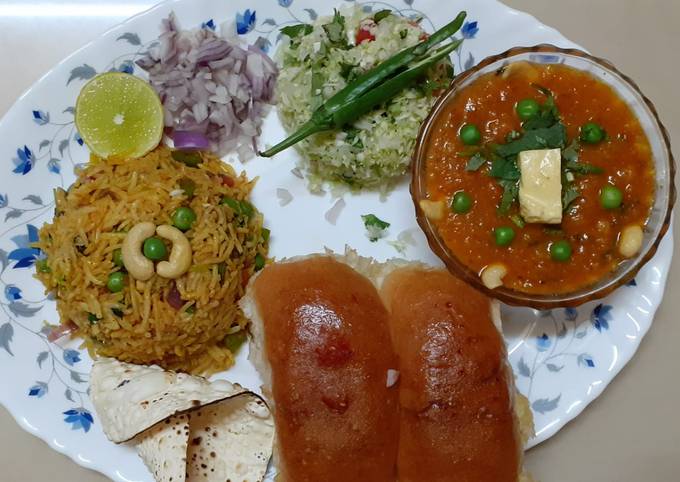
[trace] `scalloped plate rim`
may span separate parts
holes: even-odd
[[[184,3],[191,0],[166,0],[150,7],[111,27],[64,58],[52,67],[21,94],[17,98],[0,120],[0,131],[4,128],[11,114],[29,97],[36,87],[53,75],[59,69],[86,51],[90,49],[104,38],[111,36],[115,32],[119,32],[127,25],[142,17],[148,16],[170,5]],[[60,444],[57,439],[31,425],[24,414],[19,413],[21,406],[12,404],[10,397],[0,394],[0,401],[21,428],[32,435],[42,440],[51,448],[57,452],[63,454],[82,467],[90,469],[121,481],[125,480],[109,464],[100,462],[96,460],[86,460],[78,451],[74,451],[68,444]],[[626,356],[619,359],[619,365],[610,378],[596,387],[582,404],[574,410],[574,414],[571,418],[556,425],[548,437],[579,415],[594,400],[601,395],[606,388],[634,356],[642,341],[651,326],[650,322],[639,332],[634,344],[634,349]],[[504,4],[497,0],[483,0],[492,8],[504,9],[507,14],[523,17],[535,24],[536,28],[545,30],[552,35],[567,39],[556,29],[546,25],[532,15]],[[653,309],[649,311],[652,320],[662,301],[666,284],[673,252],[671,248],[666,267],[660,279],[660,284],[665,287],[659,292],[658,299],[652,301]],[[664,239],[664,243],[673,243],[673,225],[672,223]],[[566,40],[581,49],[576,43]]]

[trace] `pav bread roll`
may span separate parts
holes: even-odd
[[[491,313],[494,304],[446,272],[399,260],[378,263],[349,251],[343,256],[328,254],[295,259],[268,266],[251,281],[241,305],[251,324],[250,358],[264,380],[263,392],[273,412],[277,431],[274,454],[279,476],[277,482],[336,481],[389,482],[496,482],[529,480],[520,475],[524,442],[533,430],[527,401],[515,392],[513,376],[507,364],[504,343]]]
[[[516,482],[520,474],[523,446],[513,406],[514,379],[506,361],[505,345],[492,320],[489,299],[446,271],[427,269],[417,266],[398,269],[387,276],[382,284],[381,293],[389,312],[393,346],[399,357],[400,437],[397,463],[400,482]]]
[[[352,481],[391,482],[396,479],[395,466],[398,438],[398,391],[386,385],[387,371],[396,367],[397,361],[391,346],[387,312],[375,287],[368,279],[346,265],[326,255],[269,266],[249,286],[250,300],[243,305],[244,311],[253,320],[254,342],[250,349],[259,360],[254,360],[266,380],[265,394],[275,414],[277,482],[343,482]]]

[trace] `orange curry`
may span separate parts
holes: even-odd
[[[426,186],[430,200],[444,200],[449,208],[454,195],[461,190],[469,193],[472,203],[468,213],[456,213],[453,208],[446,210],[446,215],[435,222],[440,235],[451,251],[470,269],[480,274],[491,263],[502,263],[507,269],[502,285],[515,290],[530,293],[547,294],[571,292],[595,283],[612,271],[624,258],[617,249],[622,230],[631,225],[645,227],[655,195],[653,161],[649,142],[638,120],[630,108],[611,87],[588,74],[563,65],[542,65],[523,62],[483,76],[461,90],[445,107],[432,129],[426,152]],[[574,176],[573,185],[581,193],[563,213],[561,225],[512,223],[520,211],[516,202],[507,213],[500,214],[498,208],[504,188],[489,173],[489,165],[473,172],[466,170],[471,148],[461,140],[461,127],[467,124],[478,126],[482,145],[506,144],[508,133],[521,131],[523,125],[515,106],[524,99],[546,100],[537,85],[552,92],[569,140],[578,139],[585,124],[595,122],[607,133],[599,143],[580,143],[579,161],[602,169],[602,173]],[[600,196],[605,185],[614,185],[623,197],[616,209],[604,209]],[[493,229],[510,225],[515,233],[512,243],[499,247]],[[556,260],[551,255],[551,245],[557,242],[568,243],[572,250],[568,259]]]

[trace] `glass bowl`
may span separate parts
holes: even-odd
[[[655,107],[632,80],[620,72],[608,61],[594,57],[580,50],[559,48],[551,45],[539,45],[534,47],[517,47],[499,55],[489,57],[473,68],[458,75],[447,90],[439,97],[420,129],[416,144],[412,166],[411,194],[416,210],[417,221],[427,238],[431,249],[446,265],[450,272],[489,296],[509,304],[543,309],[576,306],[605,296],[620,286],[632,280],[643,265],[653,257],[659,243],[669,227],[672,209],[676,196],[674,183],[675,167],[667,131],[660,121]],[[428,139],[434,126],[447,103],[462,89],[483,75],[517,61],[528,61],[541,64],[553,64],[560,63],[588,73],[611,86],[630,107],[639,120],[650,142],[655,165],[656,195],[644,233],[643,245],[637,255],[620,263],[617,268],[595,284],[577,291],[551,295],[526,293],[505,287],[489,289],[482,283],[478,273],[473,271],[460,261],[439,236],[436,227],[425,215],[420,206],[420,201],[427,198],[425,178],[425,167]]]

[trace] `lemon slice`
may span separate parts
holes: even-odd
[[[136,158],[144,155],[155,148],[161,141],[164,126],[163,107],[157,94],[149,84],[140,78],[129,74],[114,72],[97,75],[83,87],[78,97],[76,105],[75,123],[81,137],[92,152],[103,158]]]

